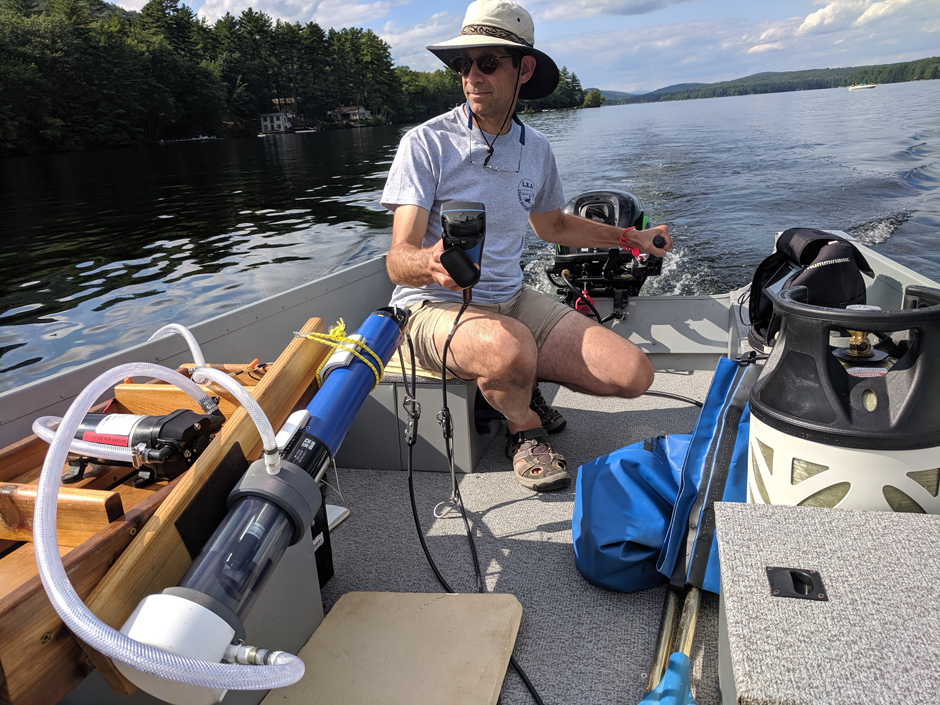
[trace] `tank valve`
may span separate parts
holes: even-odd
[[[870,358],[874,356],[874,351],[868,337],[870,333],[863,331],[849,330],[850,337],[848,349],[846,351],[847,355],[858,358]]]

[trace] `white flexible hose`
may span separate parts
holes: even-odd
[[[198,373],[203,379],[217,383],[232,394],[253,420],[260,433],[264,450],[264,457],[266,468],[269,474],[277,474],[280,469],[280,457],[277,446],[276,435],[272,426],[256,399],[240,384],[228,374],[218,369],[203,367],[194,369],[193,378]]]
[[[295,655],[280,653],[274,660],[274,665],[252,667],[201,661],[177,655],[133,640],[100,621],[84,604],[70,583],[58,551],[56,532],[57,497],[61,471],[75,433],[82,419],[97,399],[117,382],[129,376],[149,376],[173,383],[178,381],[172,370],[150,363],[132,363],[117,367],[96,378],[74,401],[60,423],[44,463],[39,483],[34,514],[34,547],[41,580],[55,610],[63,621],[81,641],[114,660],[163,679],[209,688],[248,690],[264,690],[293,684],[303,676],[304,663]]]
[[[87,457],[117,461],[134,464],[134,453],[132,448],[84,441],[73,438],[70,444],[70,452]],[[205,410],[216,407],[208,394],[196,383],[178,372],[159,366],[154,366],[164,374],[169,374],[171,378],[163,380],[173,384],[190,396]],[[55,435],[55,429],[61,422],[61,417],[45,416],[35,420],[32,425],[32,432],[50,445]]]
[[[180,324],[172,323],[162,327],[148,339],[151,341],[169,334],[176,333],[182,336],[188,345],[193,358],[195,367],[192,374],[192,381],[198,384],[206,384],[210,381],[214,381],[231,393],[246,410],[255,423],[262,437],[265,465],[269,474],[278,474],[280,467],[280,461],[273,429],[269,421],[253,397],[227,374],[218,370],[208,367],[205,358],[197,341],[189,329]]]
[[[195,368],[207,368],[205,358],[197,341],[189,329],[180,324],[172,323],[164,326],[154,333],[147,341],[152,341],[170,334],[176,333],[182,336],[186,342],[193,357]],[[194,369],[192,380],[198,384],[206,383],[206,378],[197,374]]]

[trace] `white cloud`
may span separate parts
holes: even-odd
[[[785,44],[781,42],[775,42],[771,43],[766,43],[753,46],[747,50],[747,54],[752,54],[763,53],[763,52],[780,50],[785,48]]]
[[[910,0],[885,0],[882,2],[876,2],[870,5],[865,11],[853,24],[853,26],[860,26],[873,20],[888,16],[895,13],[904,6],[909,4]]]
[[[624,30],[586,33],[552,38],[540,46],[560,65],[566,65],[577,74],[583,85],[621,91],[650,90],[678,83],[724,81],[766,71],[791,71],[820,68],[901,62],[935,55],[940,24],[936,16],[937,0],[882,0],[894,3],[889,13],[883,8],[861,27],[855,22],[877,3],[868,0],[852,3],[836,0],[819,11],[838,6],[823,14],[815,13],[820,30],[799,32],[809,17],[797,17],[754,24],[739,18],[717,18],[693,22],[644,26],[642,32]],[[829,41],[820,42],[817,31],[829,32]],[[845,13],[851,3],[855,8],[852,13]],[[826,26],[825,17],[832,18]]]
[[[536,23],[543,21],[573,19],[608,16],[625,16],[647,14],[684,2],[691,2],[695,0],[571,0],[567,2],[543,2],[532,6],[533,16]]]
[[[426,46],[458,36],[460,30],[462,19],[447,12],[441,12],[433,15],[426,21],[416,25],[402,27],[391,21],[387,22],[378,35],[390,45],[395,63],[399,65],[405,65],[415,70],[436,70],[443,67],[442,62],[426,50]]]
[[[334,27],[339,28],[360,25],[388,14],[393,5],[389,0],[380,0],[370,3],[349,3],[342,0],[259,0],[206,0],[197,13],[212,23],[228,12],[236,16],[249,7],[269,15],[276,19],[299,23],[315,22],[326,28]]]
[[[798,30],[798,34],[831,32],[847,28],[854,22],[870,3],[870,0],[837,0],[807,16]]]

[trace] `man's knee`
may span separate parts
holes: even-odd
[[[640,354],[627,366],[623,370],[624,375],[620,382],[620,388],[616,395],[627,398],[634,398],[642,395],[650,388],[654,379],[654,373],[652,365],[646,355]]]
[[[514,319],[503,317],[495,318],[475,319],[467,330],[469,336],[461,340],[462,366],[479,377],[503,378],[512,377],[532,377],[535,373],[538,356],[538,349],[531,332],[525,325]]]
[[[538,349],[530,330],[523,324],[513,319],[504,319],[489,327],[486,352],[490,359],[490,366],[494,367],[494,372],[503,376],[517,374],[528,376],[534,374],[537,365]]]

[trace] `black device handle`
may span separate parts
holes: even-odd
[[[665,246],[666,242],[665,238],[661,235],[654,236],[654,238],[652,243],[654,247],[661,249]]]
[[[482,251],[485,238],[485,206],[478,202],[460,202],[443,202],[441,209],[442,236],[444,247],[440,260],[441,264],[454,280],[457,285],[465,289],[476,285],[480,281],[481,271]]]
[[[453,247],[442,252],[440,259],[441,263],[454,280],[457,285],[463,288],[475,286],[479,281],[481,272],[479,268],[472,263],[465,250],[458,247]]]

